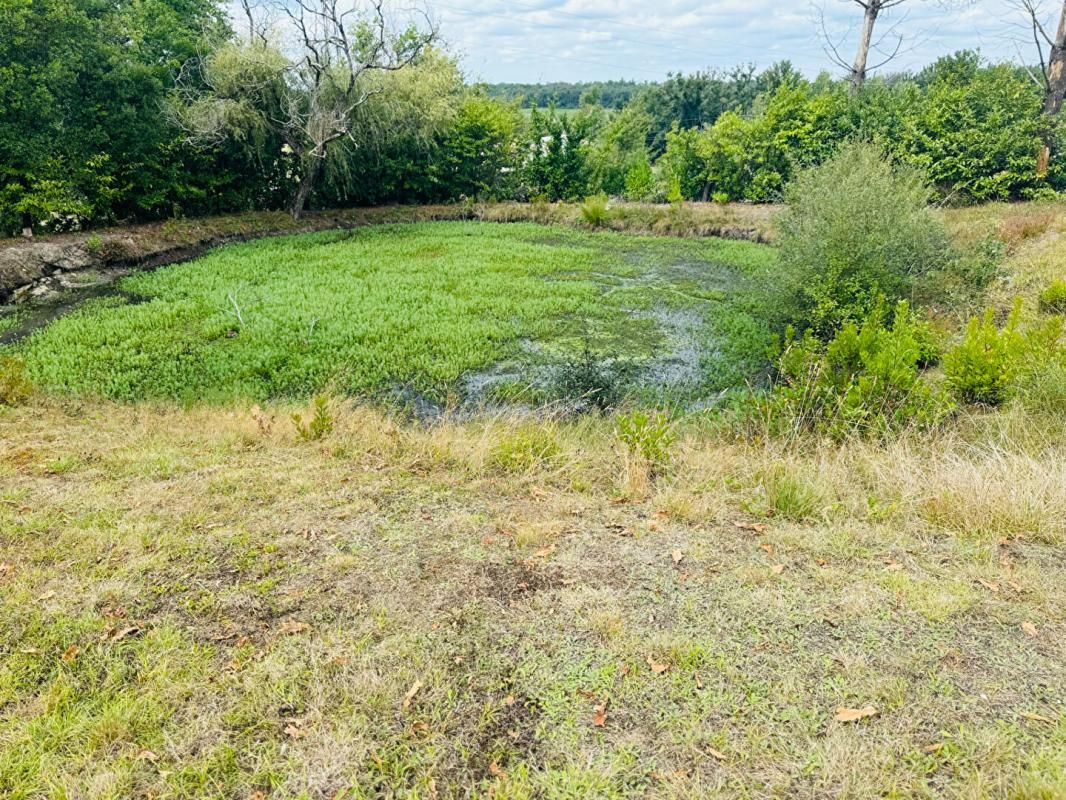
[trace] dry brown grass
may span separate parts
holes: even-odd
[[[1061,441],[1019,448],[1003,436],[960,430],[891,444],[740,443],[684,426],[668,473],[657,479],[615,439],[611,420],[496,418],[423,427],[370,408],[339,403],[335,431],[317,443],[299,442],[285,408],[235,409],[63,405],[42,400],[0,416],[0,754],[0,794],[15,797],[213,797],[456,796],[686,797],[1061,796],[1066,755],[1066,561],[1064,451]],[[878,716],[852,725],[833,721],[835,708],[876,705]],[[607,703],[606,725],[593,725],[595,707]]]

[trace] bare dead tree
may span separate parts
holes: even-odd
[[[179,76],[175,120],[187,133],[190,141],[212,145],[229,136],[246,138],[250,129],[260,125],[281,139],[296,162],[295,187],[288,210],[299,220],[333,147],[346,139],[355,144],[356,111],[372,97],[384,91],[381,82],[370,80],[371,73],[401,71],[421,56],[436,38],[436,29],[424,12],[400,30],[393,27],[385,12],[385,0],[241,0],[241,8],[247,21],[247,40],[239,49],[239,58],[219,59],[218,54],[198,60]]]
[[[862,88],[869,73],[886,65],[900,54],[904,40],[894,27],[875,43],[874,36],[876,25],[882,13],[903,4],[907,0],[850,0],[863,9],[863,21],[856,53],[854,59],[849,62],[840,53],[840,43],[835,41],[828,31],[823,7],[819,17],[824,48],[827,54],[838,66],[847,71],[852,90],[855,94]],[[870,65],[869,60],[872,49],[878,51],[884,56],[880,62]],[[890,50],[881,46],[890,39],[896,40]]]
[[[1045,15],[1039,0],[1015,0],[1026,17],[1026,28],[1031,34],[1036,51],[1039,74],[1030,68],[1029,74],[1044,93],[1043,111],[1048,119],[1043,145],[1038,155],[1036,173],[1041,176],[1047,173],[1052,155],[1054,119],[1061,111],[1066,93],[1066,0],[1062,0],[1056,33],[1052,37],[1044,23]]]
[[[1018,0],[1018,4],[1028,17],[1027,27],[1031,28],[1032,38],[1037,52],[1040,75],[1031,74],[1044,91],[1043,111],[1050,117],[1056,116],[1062,108],[1066,91],[1066,0],[1062,0],[1056,32],[1052,37],[1044,24],[1045,17],[1038,0]]]
[[[436,33],[432,26],[425,30],[410,29],[400,32],[390,30],[383,8],[383,0],[372,0],[368,15],[358,16],[358,7],[340,8],[337,0],[293,0],[281,6],[297,34],[301,53],[289,76],[299,90],[289,95],[281,125],[284,140],[300,158],[302,175],[290,209],[294,219],[300,217],[324,164],[330,147],[337,141],[351,136],[354,111],[381,89],[368,87],[362,78],[371,71],[396,71],[410,65],[434,39]]]

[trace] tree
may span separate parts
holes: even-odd
[[[897,41],[891,53],[887,53],[882,61],[873,66],[869,65],[870,50],[879,48],[874,42],[873,36],[876,24],[882,13],[902,4],[906,0],[850,0],[863,9],[863,22],[855,58],[850,64],[839,53],[838,45],[834,43],[827,30],[823,13],[820,20],[825,48],[831,59],[848,72],[849,78],[853,93],[858,93],[862,88],[869,72],[884,66],[898,55],[903,41],[903,36],[896,36]]]
[[[1066,93],[1066,0],[1062,0],[1056,34],[1052,37],[1043,23],[1040,5],[1037,0],[1019,0],[1020,4],[1028,16],[1038,56],[1041,73],[1038,83],[1044,91],[1043,111],[1050,117],[1056,116],[1062,107]],[[1046,56],[1044,50],[1045,46],[1049,49]]]
[[[294,168],[295,187],[288,207],[293,217],[299,220],[334,148],[344,140],[353,142],[358,110],[383,88],[369,80],[371,73],[400,71],[416,62],[435,38],[435,30],[424,15],[422,27],[412,23],[397,31],[386,17],[383,0],[341,6],[340,0],[271,0],[269,6],[253,6],[251,0],[241,0],[248,23],[248,40],[234,51],[215,53],[184,74],[174,115],[194,142],[213,143],[223,138],[248,136],[250,131],[277,135],[285,144]],[[264,7],[273,11],[292,51],[271,44],[271,34],[278,30],[260,13]]]
[[[79,225],[96,219],[156,217],[168,212],[218,170],[191,171],[180,167],[189,153],[180,145],[178,132],[166,125],[160,107],[173,85],[173,76],[187,59],[223,40],[229,34],[224,12],[215,0],[141,0],[135,3],[99,2],[92,0],[15,0],[0,3],[0,158],[0,227],[6,230],[29,224]]]

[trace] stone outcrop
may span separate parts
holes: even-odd
[[[104,266],[103,258],[94,255],[81,243],[62,245],[44,242],[39,243],[27,242],[23,244],[10,246],[0,250],[0,301],[7,300],[19,289],[37,284],[43,280],[58,273],[79,271]]]

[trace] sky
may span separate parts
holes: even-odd
[[[490,82],[537,82],[621,79],[660,81],[669,72],[686,72],[751,63],[761,68],[785,58],[810,77],[825,69],[841,74],[823,48],[819,18],[824,15],[826,28],[849,63],[854,56],[862,10],[853,0],[633,0],[425,0],[449,49],[460,55],[468,79]],[[990,59],[1019,61],[1019,52],[1028,60],[1035,50],[1020,23],[1021,16],[1010,0],[907,0],[879,20],[880,33],[894,31],[903,36],[902,51],[886,70],[916,69],[958,49],[978,49]],[[893,35],[880,45],[891,53],[899,40]],[[870,63],[880,60],[875,52]]]

